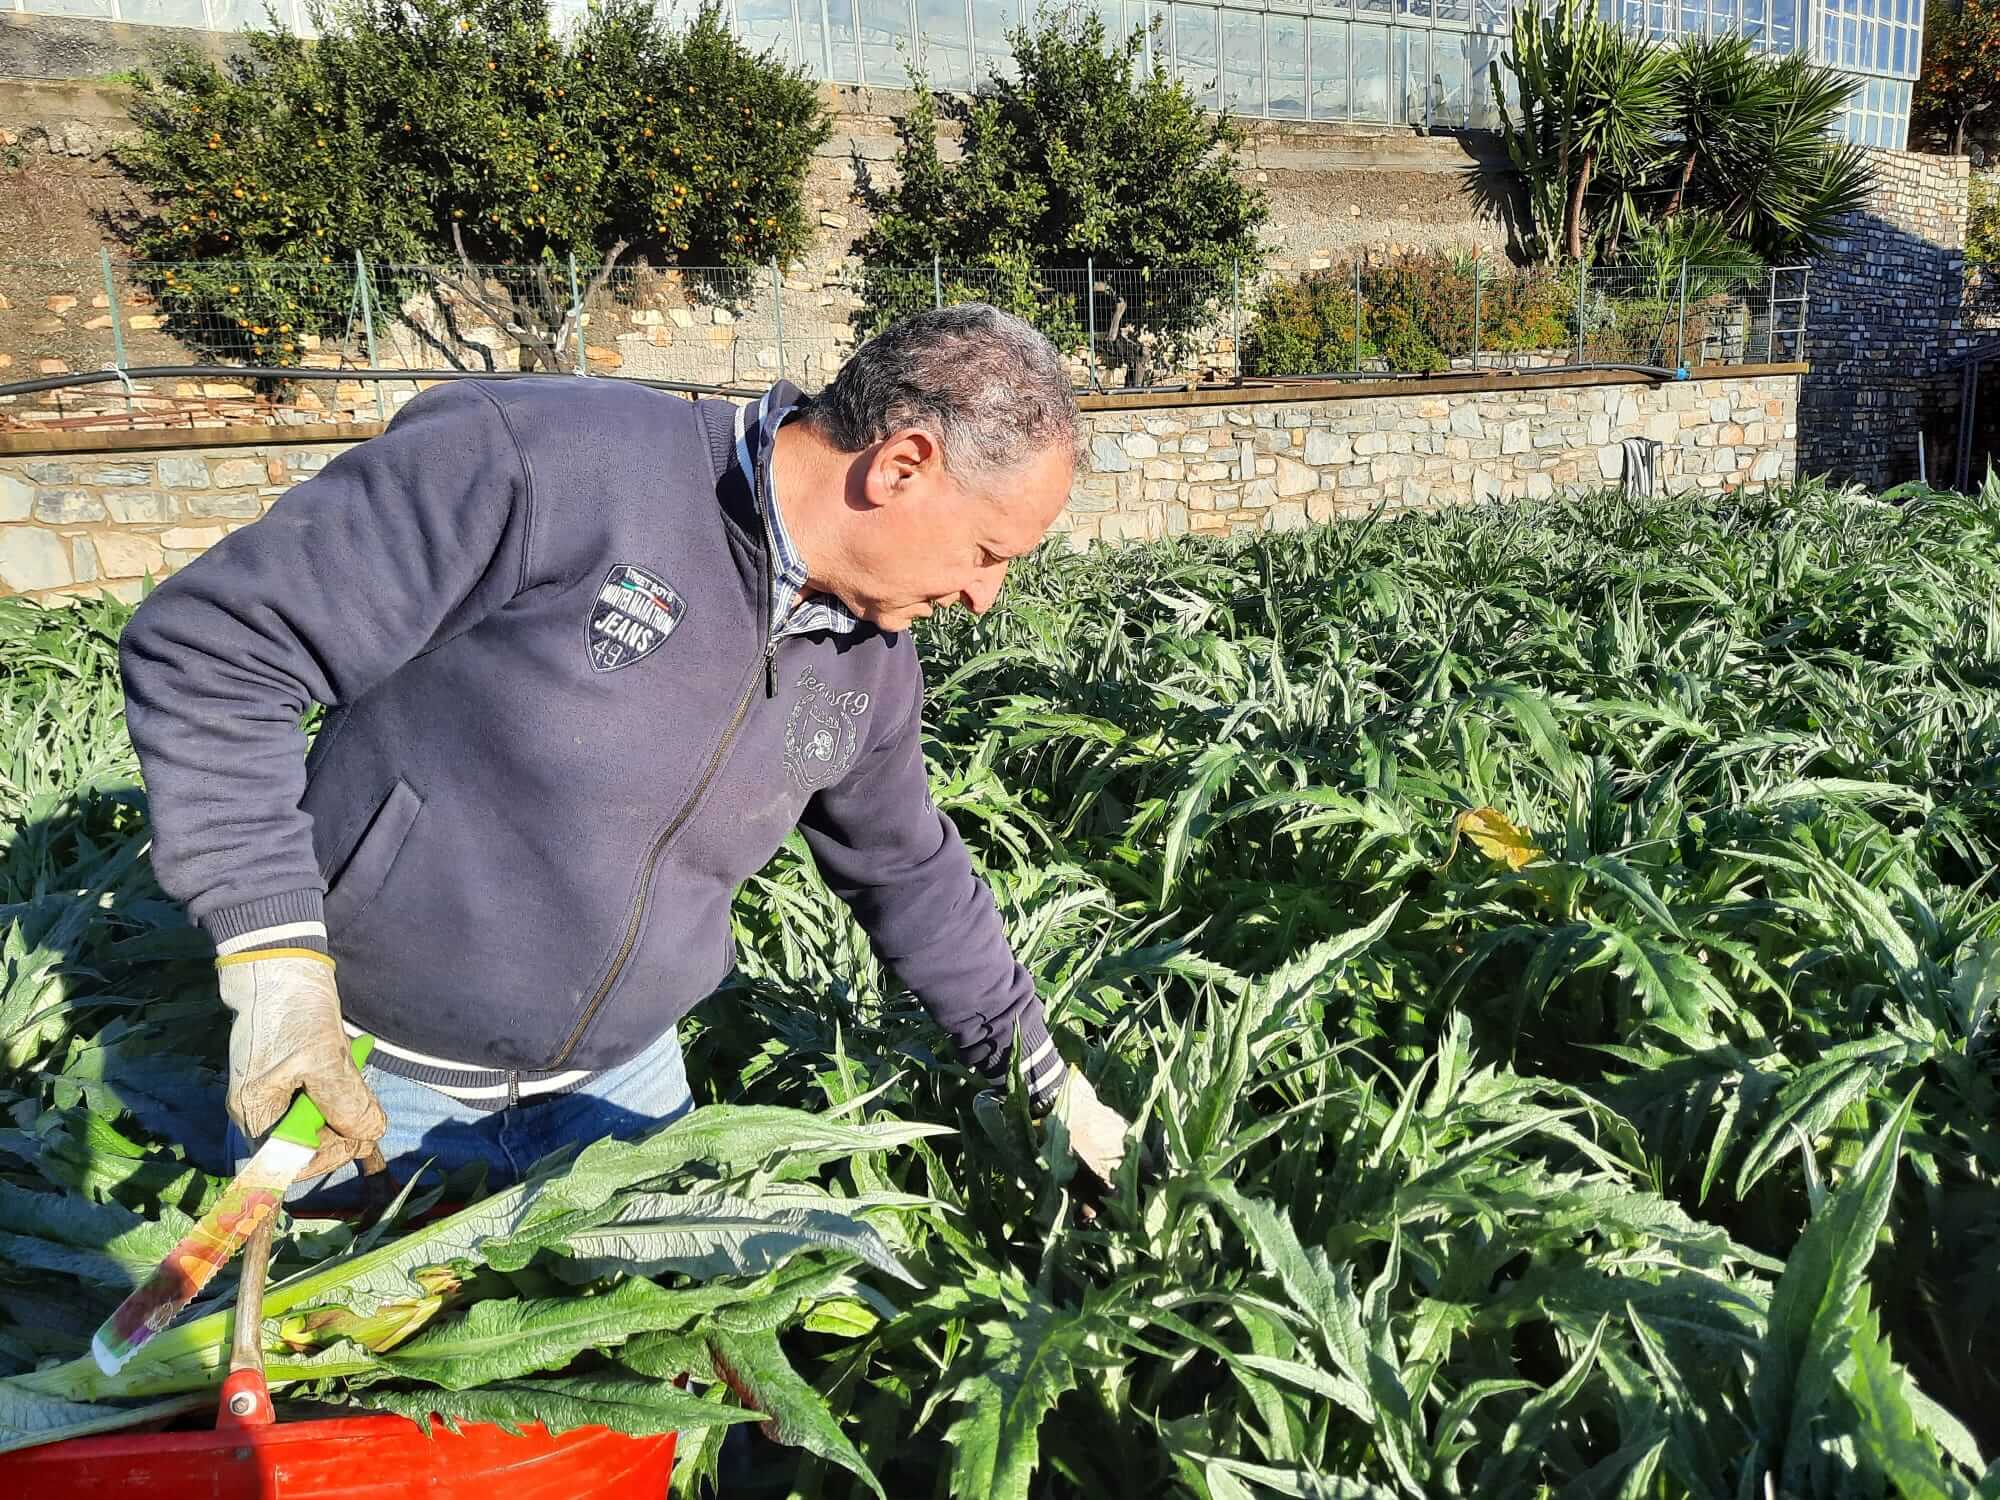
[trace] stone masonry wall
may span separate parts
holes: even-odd
[[[1793,478],[1798,376],[1769,372],[1658,385],[1639,379],[1576,386],[1525,376],[1512,388],[1209,405],[1118,407],[1089,410],[1088,457],[1059,530],[1072,546],[1165,536],[1281,530],[1373,510],[1543,497],[1565,488],[1594,489],[1621,477],[1623,438],[1649,436],[1662,444],[1659,472],[1664,487],[1723,490]],[[352,444],[322,441],[245,446],[0,456],[0,592],[53,599],[106,591],[135,600],[144,577],[160,578],[264,513],[278,497]]]
[[[1617,483],[1623,472],[1622,440],[1642,436],[1662,443],[1658,475],[1664,488],[1720,490],[1787,481],[1795,477],[1797,375],[1769,374],[1663,384],[1643,381],[1219,406],[1092,411],[1088,462],[1062,523],[1072,545],[1197,533],[1226,534],[1285,529],[1373,511],[1547,497],[1559,490],[1590,490]]]
[[[1967,159],[1869,150],[1877,181],[1871,200],[1812,267],[1806,355],[1812,366],[1800,396],[1800,468],[1879,488],[1916,477],[1919,433],[1954,429],[1955,382],[1946,375],[1963,340],[1964,257],[1969,165]]]

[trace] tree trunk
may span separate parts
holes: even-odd
[[[1696,152],[1691,146],[1686,155],[1679,181],[1662,215],[1662,219],[1670,219],[1679,211],[1695,170],[1696,160]]]
[[[1566,218],[1566,236],[1567,252],[1572,259],[1580,262],[1583,258],[1584,218],[1584,202],[1596,156],[1595,150],[1586,150],[1583,154],[1581,166],[1572,188]]]

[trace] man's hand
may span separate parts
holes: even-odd
[[[1118,1113],[1101,1102],[1082,1072],[1071,1064],[1050,1113],[1063,1122],[1076,1157],[1108,1186],[1125,1155],[1132,1126]]]
[[[326,1119],[318,1153],[299,1177],[315,1177],[367,1152],[386,1130],[386,1116],[354,1063],[341,1021],[332,960],[316,953],[298,950],[267,956],[253,950],[218,961],[218,983],[221,1001],[235,1016],[229,1047],[228,1113],[244,1135],[255,1143],[270,1130],[303,1089]]]

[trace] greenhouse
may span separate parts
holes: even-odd
[[[1207,108],[1275,120],[1346,122],[1446,130],[1498,128],[1499,119],[1488,81],[1509,16],[1506,0],[1285,0],[1220,5],[1178,0],[1094,0],[1115,35],[1148,25],[1147,52],[1185,79]],[[725,0],[739,33],[833,82],[896,87],[917,60],[938,87],[961,90],[1008,63],[1007,31],[1021,20],[1021,0]],[[1849,140],[1902,150],[1921,47],[1921,0],[1599,0],[1608,13],[1658,38],[1739,30],[1774,54],[1801,50],[1853,76],[1861,86],[1844,123]],[[265,0],[11,0],[17,11],[218,30],[246,29],[262,20]],[[281,16],[304,30],[304,0],[273,0]],[[584,0],[555,0],[558,10],[581,11]]]

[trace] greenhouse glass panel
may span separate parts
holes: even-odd
[[[1710,34],[1716,36],[1726,35],[1736,29],[1737,23],[1735,0],[1709,0],[1709,18]]]
[[[1432,0],[1397,0],[1397,15],[1404,21],[1411,24],[1421,24],[1429,21],[1432,16]]]
[[[1311,113],[1314,120],[1343,120],[1348,117],[1347,56],[1347,22],[1314,18],[1310,23]]]
[[[923,64],[933,86],[949,90],[968,91],[973,81],[968,20],[965,0],[917,0]]]
[[[1765,11],[1765,0],[1742,0],[1742,16],[1741,27],[1743,34],[1761,50],[1764,45],[1766,28]]]
[[[1304,17],[1275,14],[1267,16],[1269,114],[1276,118],[1304,118],[1306,114],[1308,63],[1307,23]]]
[[[1461,25],[1467,25],[1472,19],[1471,0],[1436,0],[1435,7],[1436,20],[1441,23]]]
[[[1796,8],[1797,0],[1770,0],[1770,26],[1769,41],[1771,50],[1781,53],[1791,53],[1797,49]]]
[[[1431,50],[1432,81],[1430,106],[1431,111],[1430,126],[1435,129],[1460,130],[1467,125],[1466,38],[1454,33],[1439,32],[1433,35]]]
[[[1356,24],[1351,27],[1349,41],[1350,67],[1350,116],[1357,121],[1387,123],[1390,118],[1388,32],[1384,27]]]
[[[1508,7],[1503,0],[1474,0],[1473,21],[1475,28],[1483,32],[1499,32],[1505,30],[1508,17]]]
[[[860,49],[864,78],[867,83],[879,87],[903,87],[907,81],[911,42],[911,13],[907,0],[856,0],[858,14]]]
[[[1262,17],[1259,13],[1227,9],[1221,12],[1223,27],[1223,67],[1224,109],[1233,113],[1259,116],[1264,113],[1263,52]]]
[[[1393,12],[1393,0],[1356,0],[1356,12],[1364,18],[1373,17],[1388,18]]]
[[[1393,69],[1395,118],[1405,123],[1420,125],[1426,122],[1428,111],[1428,81],[1427,32],[1399,29],[1393,33]]]
[[[793,25],[792,0],[738,0],[737,13],[738,23],[749,50],[759,54],[771,48],[788,65],[794,65],[800,60]]]
[[[1008,33],[1019,21],[1019,12],[1012,0],[974,0],[972,8],[977,77],[982,83],[991,74],[1009,79],[1016,75]]]
[[[1500,113],[1493,93],[1489,65],[1499,57],[1500,45],[1497,39],[1474,35],[1468,38],[1468,125],[1475,129],[1499,129],[1501,125]]]
[[[1217,35],[1218,13],[1214,8],[1176,3],[1174,9],[1176,74],[1187,86],[1197,104],[1204,108],[1215,109],[1218,74]]]

